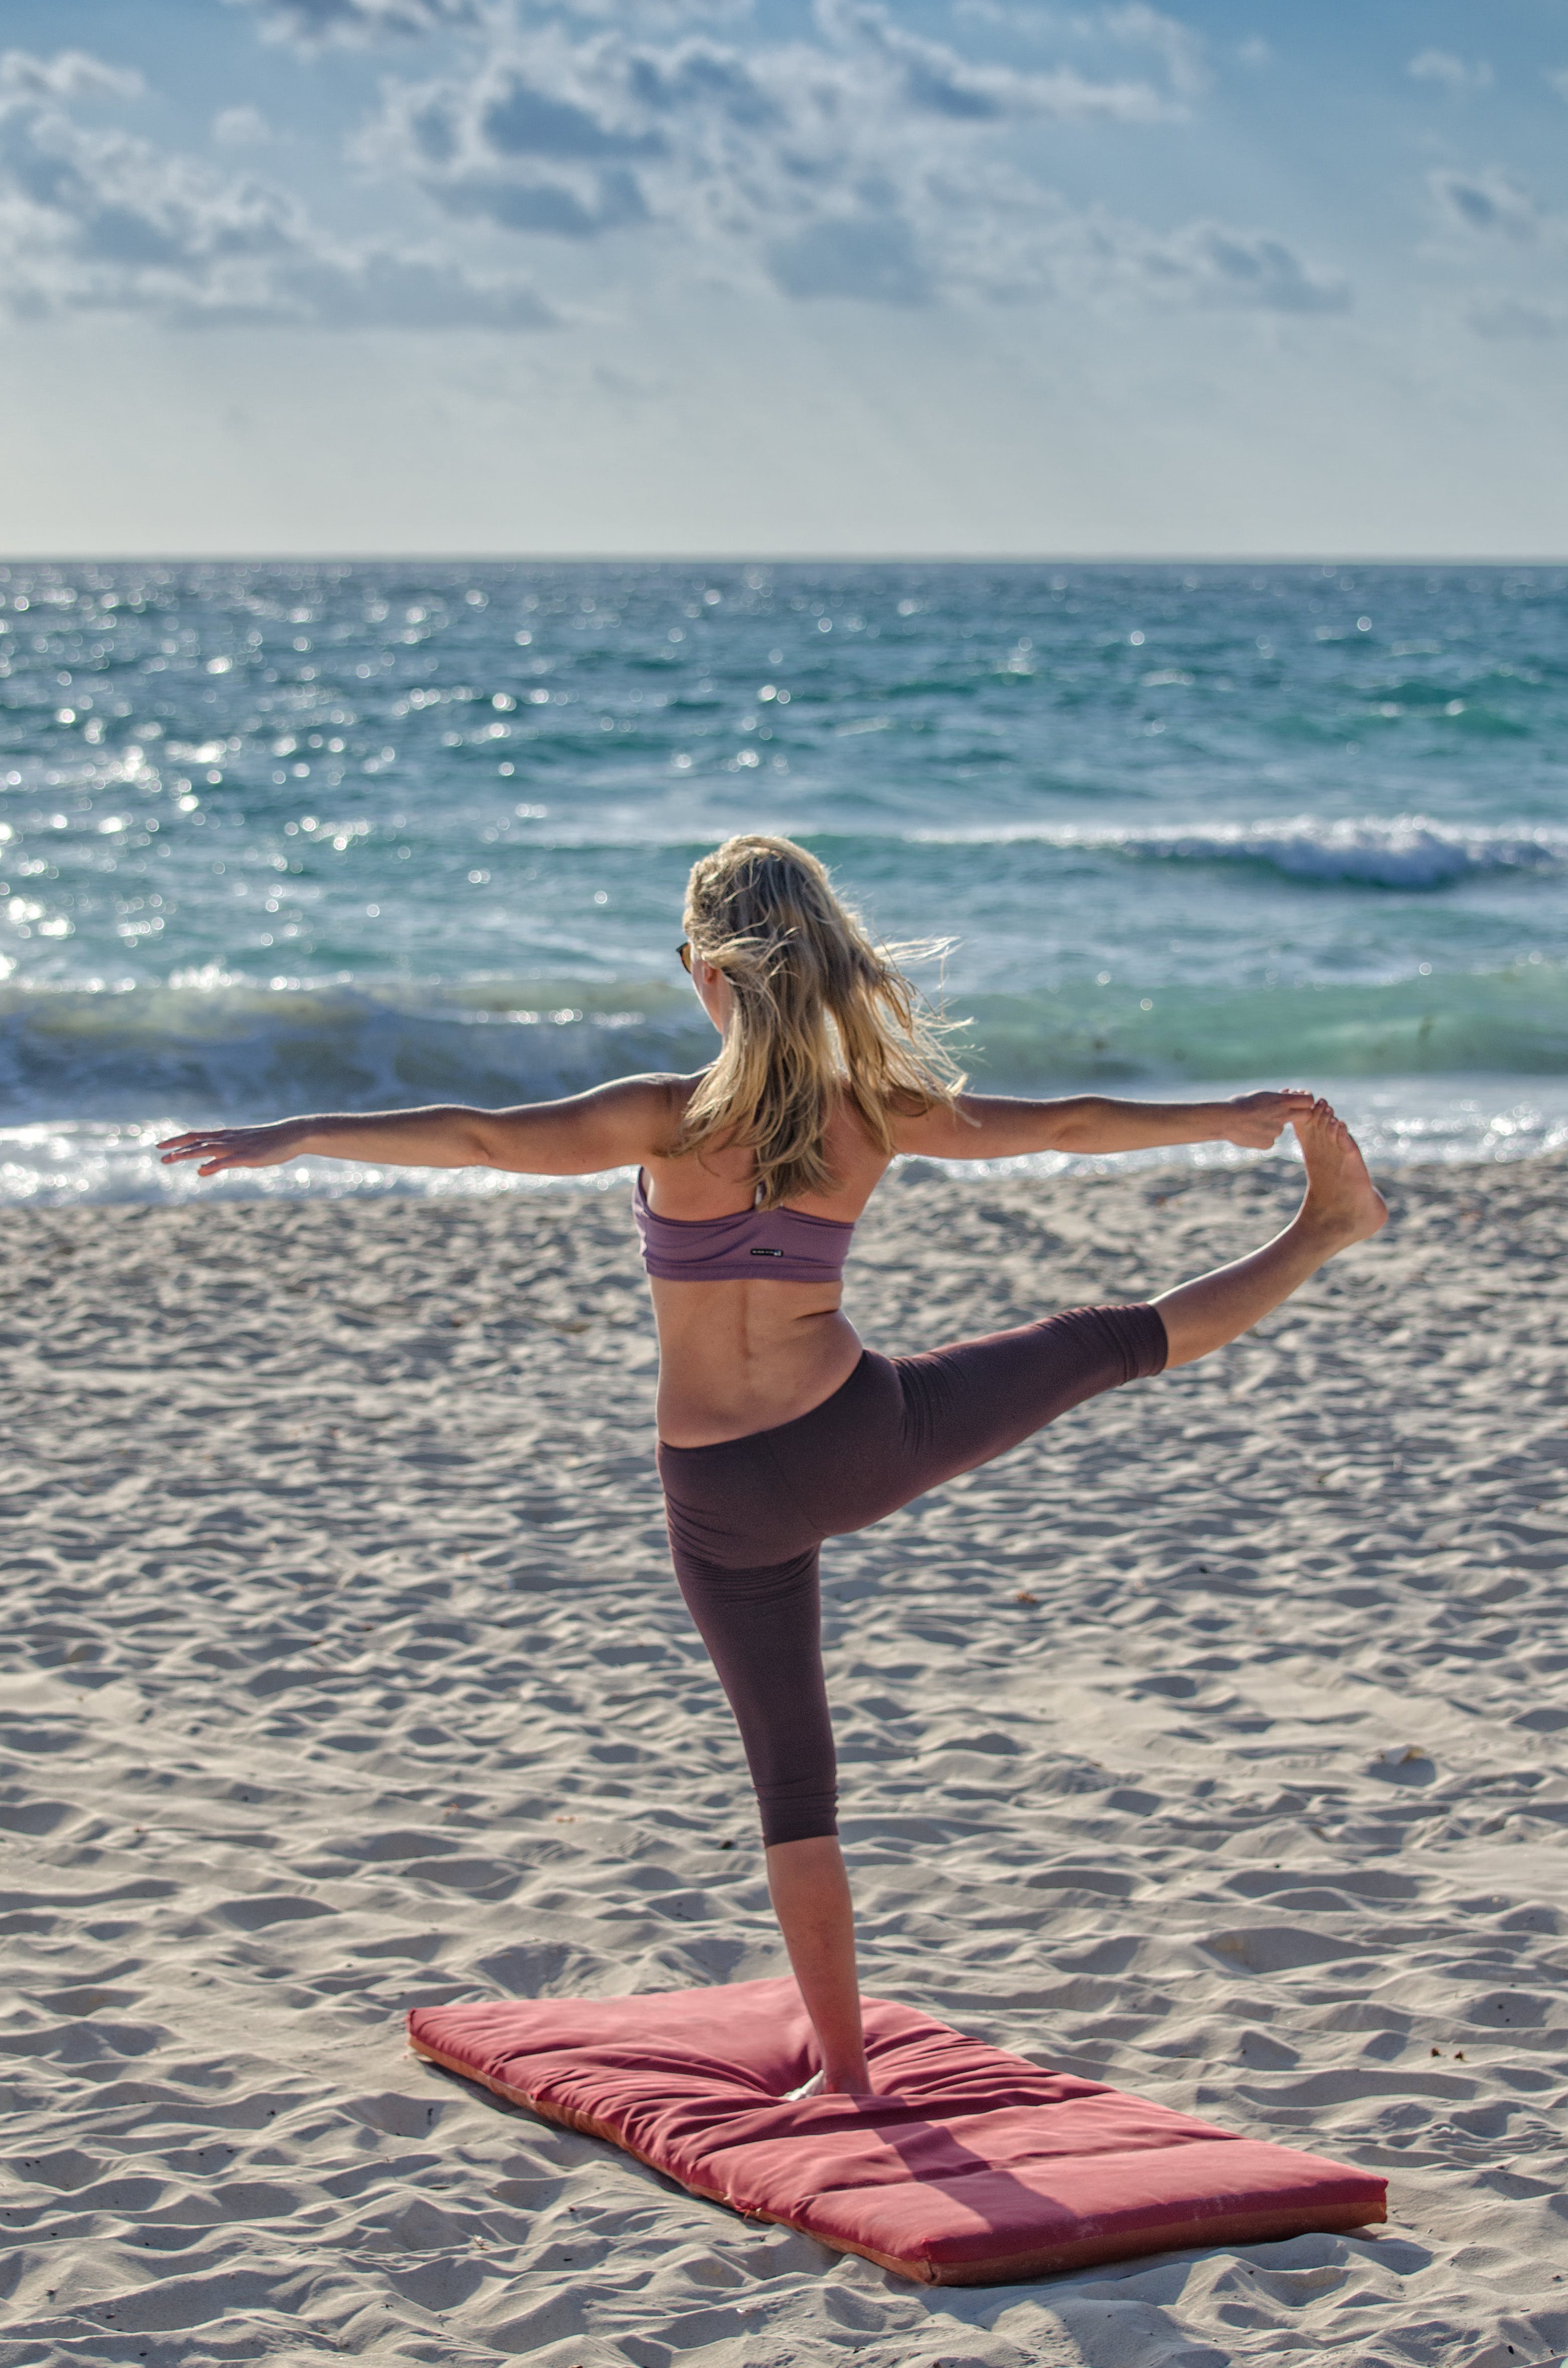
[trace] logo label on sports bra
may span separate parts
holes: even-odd
[[[753,1247],[748,1253],[751,1257],[762,1258],[780,1258],[786,1254],[778,1247]]]

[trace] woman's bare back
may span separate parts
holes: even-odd
[[[810,1411],[838,1390],[859,1360],[862,1343],[841,1309],[841,1284],[761,1280],[674,1281],[649,1279],[661,1349],[656,1424],[660,1437],[674,1447],[702,1447],[774,1428]],[[756,1165],[749,1151],[710,1150],[696,1156],[649,1156],[644,1162],[648,1202],[654,1214],[687,1223],[733,1214],[750,1206]],[[891,1160],[869,1137],[846,1099],[829,1123],[824,1148],[839,1189],[827,1195],[809,1195],[789,1204],[811,1215],[850,1224],[858,1220]],[[672,1142],[698,1078],[672,1081]]]

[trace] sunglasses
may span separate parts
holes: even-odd
[[[678,958],[688,976],[692,973],[692,959],[690,942],[684,939],[676,949]]]

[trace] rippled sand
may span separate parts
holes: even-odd
[[[12,1401],[3,1745],[6,2289],[0,2365],[327,2361],[771,2368],[858,2353],[869,2368],[1143,2368],[1300,2358],[1351,2368],[1526,2368],[1568,2345],[1564,2156],[1568,1624],[1562,1599],[1567,1167],[1400,1178],[1392,1225],[1226,1355],[1072,1415],[1041,1440],[829,1554],[828,1636],[869,1990],[915,2002],[990,2040],[1253,2132],[1387,2170],[1388,2230],[1151,2260],[1025,2287],[931,2294],[699,2203],[605,2148],[501,2108],[404,2055],[400,2018],[416,2001],[726,1982],[778,1971],[751,1807],[728,1714],[667,1574],[650,1451],[653,1343],[621,1196],[55,1212],[12,1218],[4,1330]],[[1290,1202],[1287,1170],[1051,1184],[902,1175],[859,1237],[851,1304],[877,1346],[916,1347],[1081,1301],[1156,1290],[1262,1236]]]

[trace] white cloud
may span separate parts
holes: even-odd
[[[1450,222],[1466,231],[1482,235],[1501,235],[1518,242],[1536,241],[1548,221],[1530,194],[1495,167],[1474,175],[1449,169],[1429,174],[1427,183]]]
[[[78,50],[63,51],[48,59],[23,51],[10,50],[0,52],[0,101],[15,98],[60,99],[88,97],[136,98],[144,92],[143,79],[136,70],[114,66]]]
[[[1568,101],[1568,67],[1546,71],[1545,78],[1551,86],[1564,99]]]
[[[1412,78],[1438,85],[1456,94],[1490,87],[1494,79],[1492,65],[1484,60],[1467,63],[1456,55],[1435,49],[1427,49],[1412,57],[1405,70]]]
[[[797,298],[837,296],[914,305],[952,290],[1006,297],[1134,290],[1155,299],[1304,312],[1342,309],[1346,291],[1274,237],[1201,221],[1168,237],[1069,207],[1020,162],[1035,127],[1062,120],[1165,121],[1186,106],[1143,80],[1092,81],[1070,65],[1039,73],[978,61],[909,30],[871,0],[816,0],[817,40],[738,45],[699,34],[662,42],[614,27],[574,35],[563,23],[509,28],[469,73],[385,86],[382,115],[360,144],[362,161],[418,182],[447,215],[507,231],[583,240],[633,233],[679,240],[687,269],[693,251]],[[1201,54],[1185,27],[1148,7],[1113,10],[1115,40],[1154,46],[1187,95],[1198,88]]]
[[[1023,40],[1073,42],[1101,50],[1109,44],[1124,50],[1153,50],[1161,59],[1174,91],[1181,97],[1199,97],[1210,81],[1206,62],[1209,47],[1197,28],[1139,0],[1124,0],[1120,7],[1059,9],[1042,6],[1038,0],[952,0],[952,13],[960,24],[974,24]]]
[[[270,34],[314,48],[329,41],[360,43],[389,35],[418,36],[445,26],[476,24],[482,13],[476,0],[228,0],[228,5],[254,6]]]
[[[516,279],[481,279],[441,256],[337,242],[320,232],[296,198],[271,183],[222,172],[119,131],[85,128],[59,103],[62,95],[131,95],[126,80],[77,57],[17,63],[11,52],[0,87],[0,300],[19,318],[85,310],[139,310],[184,324],[243,320],[346,325],[537,327],[553,317],[531,290]]]
[[[1093,83],[1069,65],[1043,74],[968,61],[954,50],[906,31],[877,0],[817,0],[817,18],[825,34],[881,65],[888,85],[878,96],[901,100],[912,112],[970,125],[1035,117],[1074,120],[1100,117],[1134,121],[1160,120],[1173,112],[1169,102],[1146,83]],[[1148,7],[1135,6],[1112,12],[1112,20],[1128,20],[1127,38],[1147,40],[1151,26],[1178,33],[1181,29]]]
[[[1568,244],[1568,216],[1543,209],[1531,191],[1494,166],[1476,172],[1444,170],[1429,174],[1428,185],[1450,237],[1427,248],[1428,258],[1470,279],[1469,300],[1462,315],[1471,329],[1484,339],[1539,342],[1559,336],[1568,330],[1568,312],[1562,301],[1562,256]]]
[[[1187,226],[1165,240],[1151,240],[1137,260],[1153,292],[1176,295],[1203,303],[1302,313],[1344,312],[1349,306],[1349,291],[1343,279],[1305,264],[1286,243],[1266,233],[1243,233],[1222,223],[1202,220]]]
[[[1190,27],[1137,0],[1133,4],[1107,10],[1103,20],[1108,31],[1119,43],[1152,47],[1164,61],[1172,90],[1187,99],[1201,96],[1210,86],[1203,39]]]
[[[673,32],[696,22],[744,18],[751,13],[752,0],[226,0],[226,5],[254,8],[267,34],[312,51],[329,44],[361,46],[387,38],[425,36],[444,29],[483,28],[503,22],[518,10],[543,21],[562,15],[585,20],[605,19],[651,31]]]
[[[447,221],[443,234],[421,249],[335,238],[278,181],[174,153],[78,118],[69,101],[131,97],[135,80],[77,51],[47,61],[11,51],[0,63],[0,298],[17,313],[128,306],[174,321],[540,326],[555,315],[523,279],[471,269],[472,232],[605,245],[612,269],[708,274],[801,300],[838,298],[911,306],[948,298],[1112,300],[1306,313],[1343,310],[1347,290],[1269,231],[1200,220],[1162,233],[1105,209],[1069,204],[1040,176],[1041,135],[1059,123],[1138,125],[1182,119],[1206,85],[1203,44],[1179,19],[1134,0],[1085,19],[1101,52],[1142,49],[1160,63],[1150,79],[1041,59],[1039,70],[972,56],[911,28],[880,0],[815,0],[808,31],[789,39],[657,30],[660,0],[620,0],[606,19],[499,0],[235,0],[304,40],[471,23],[477,36],[442,74],[383,83],[379,114],[355,145],[359,162],[419,187]],[[272,133],[256,108],[240,104],[212,120],[218,148],[260,146]],[[682,0],[710,17],[737,0]]]
[[[953,0],[954,18],[1038,43],[1072,41],[1092,49],[1142,47],[1153,50],[1165,65],[1170,94],[1178,101],[1201,96],[1210,85],[1205,39],[1196,28],[1139,0],[1090,12],[1078,7],[1066,14],[1033,0]],[[1252,45],[1267,55],[1265,43]]]
[[[271,128],[257,108],[249,105],[240,105],[222,109],[213,120],[211,129],[213,140],[220,145],[233,147],[266,145],[273,137]]]

